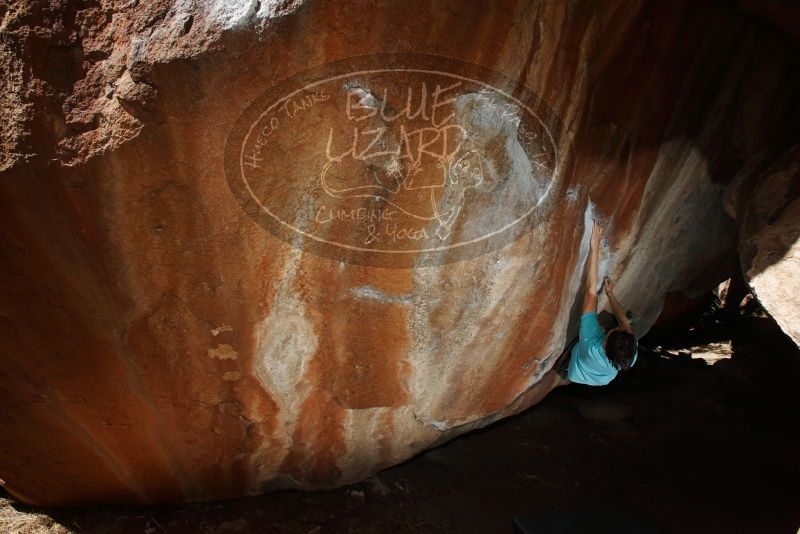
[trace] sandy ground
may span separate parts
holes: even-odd
[[[332,532],[372,533],[511,532],[513,515],[539,516],[607,511],[635,519],[659,532],[795,534],[800,526],[800,398],[800,353],[768,318],[740,317],[722,324],[715,321],[661,347],[652,339],[634,369],[608,387],[594,388],[573,385],[557,390],[539,405],[515,417],[432,450],[360,484],[331,491],[311,493],[284,492],[253,498],[171,507],[69,510],[33,510],[7,500],[0,504],[0,531],[28,533],[293,533],[312,534]]]

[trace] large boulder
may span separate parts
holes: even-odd
[[[725,278],[735,231],[720,202],[727,181],[766,147],[786,147],[798,120],[789,110],[800,87],[788,53],[774,30],[720,4],[581,2],[237,1],[224,2],[17,2],[0,9],[3,137],[0,165],[0,330],[4,347],[0,372],[0,475],[7,490],[25,502],[50,505],[114,502],[146,503],[204,500],[289,488],[321,488],[351,483],[446,440],[527,406],[530,392],[574,335],[591,219],[606,226],[603,272],[617,278],[618,297],[637,314],[638,335],[649,330],[669,290],[697,296]]]
[[[737,189],[739,195],[746,195],[738,201],[739,247],[743,273],[760,301],[784,331],[800,346],[800,146],[796,146],[762,173]]]

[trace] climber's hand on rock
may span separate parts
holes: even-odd
[[[608,277],[605,277],[604,280],[603,287],[607,295],[613,293],[614,284],[612,280]]]
[[[591,248],[595,250],[599,249],[600,242],[602,235],[602,227],[596,220],[593,226],[591,238]]]

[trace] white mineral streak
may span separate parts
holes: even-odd
[[[209,18],[218,23],[221,28],[226,29],[231,29],[248,23],[253,17],[257,15],[260,3],[259,0],[217,0],[210,4],[209,14]]]
[[[411,390],[416,417],[440,431],[472,422],[489,415],[482,413],[456,417],[460,404],[468,402],[473,392],[508,354],[506,335],[514,323],[516,310],[527,307],[537,275],[538,261],[532,264],[529,257],[509,255],[507,247],[474,259],[443,267],[418,267],[413,273],[416,294],[423,295],[411,311],[410,326],[412,345],[409,355],[412,369]],[[466,129],[469,141],[484,147],[492,141],[502,147],[503,170],[494,161],[495,155],[484,155],[486,180],[477,188],[492,197],[491,208],[476,213],[464,226],[497,227],[495,219],[512,220],[511,213],[504,212],[515,202],[538,207],[536,226],[527,238],[533,247],[542,242],[546,233],[549,208],[548,196],[557,178],[535,169],[518,140],[515,119],[520,111],[503,116],[505,108],[482,105],[478,94],[461,95],[456,104],[456,122]],[[459,379],[465,385],[456,396],[444,396],[431,384],[450,384]],[[430,328],[435,314],[436,322],[452,325],[446,332]],[[529,385],[534,383],[540,373],[534,368],[530,373]],[[563,329],[567,327],[563,319],[557,328]],[[442,420],[449,414],[455,415],[452,419]],[[557,349],[551,345],[549,353]]]
[[[317,349],[318,338],[309,317],[306,305],[296,294],[293,283],[297,275],[302,253],[298,247],[288,249],[284,272],[272,302],[269,315],[262,322],[254,361],[255,375],[277,404],[281,415],[277,420],[278,426],[274,435],[282,443],[284,454],[290,448],[293,433],[297,424],[301,404],[311,392],[311,385],[304,380],[308,365]],[[275,445],[265,440],[251,456],[253,467],[253,479],[256,486],[274,475],[275,465],[259,465],[259,458]]]
[[[271,18],[285,14],[296,8],[301,2],[295,1],[288,4],[280,0],[214,0],[207,7],[210,20],[224,30],[236,29],[252,23],[254,19],[260,19]]]

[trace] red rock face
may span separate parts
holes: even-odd
[[[306,2],[217,2],[189,8],[165,2],[94,7],[16,5],[2,12],[3,130],[0,188],[0,330],[3,340],[0,475],[7,490],[25,502],[52,505],[110,502],[177,502],[253,494],[284,487],[315,488],[350,483],[532,402],[531,390],[576,333],[577,307],[590,218],[601,219],[609,235],[602,270],[614,277],[621,302],[637,312],[639,335],[653,324],[667,291],[701,292],[727,276],[721,260],[732,253],[734,231],[720,201],[726,184],[766,150],[785,151],[798,125],[792,102],[799,86],[788,49],[772,29],[722,7],[675,2],[638,6],[608,2],[591,8],[554,2],[431,3],[310,1]],[[439,93],[442,115],[433,114],[434,93],[455,76],[464,85]],[[243,179],[244,155],[260,157],[265,166]],[[368,243],[372,221],[380,239]],[[317,92],[305,86],[325,79]]]

